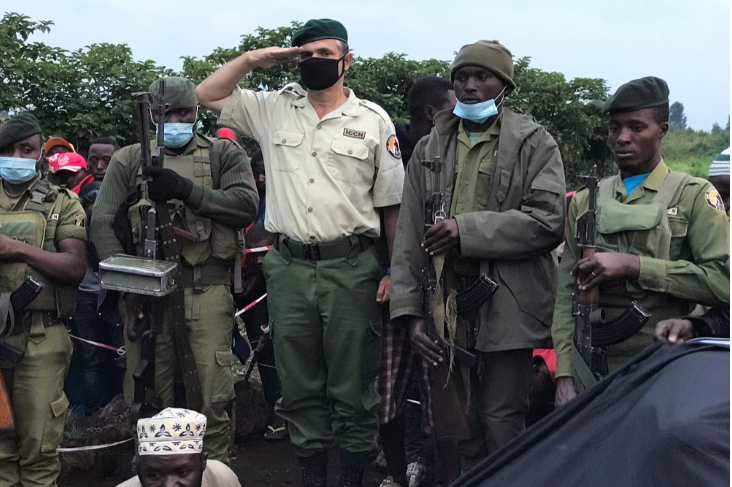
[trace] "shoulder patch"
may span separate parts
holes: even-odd
[[[84,228],[85,228],[85,221],[86,217],[84,213],[78,212],[80,213],[77,213],[74,219],[74,225]]]
[[[386,143],[387,149],[390,154],[396,159],[401,159],[401,152],[398,141],[396,135],[391,135],[388,139]]]
[[[722,211],[726,211],[722,198],[718,191],[713,186],[708,188],[705,195],[706,200],[709,205],[714,209]]]

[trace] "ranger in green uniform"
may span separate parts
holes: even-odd
[[[417,144],[408,167],[392,262],[391,320],[409,327],[413,348],[432,364],[445,359],[440,348],[426,335],[421,292],[421,272],[424,252],[445,256],[444,296],[454,295],[453,282],[461,289],[470,287],[483,272],[501,285],[489,301],[481,307],[479,317],[469,322],[458,315],[455,342],[478,352],[478,364],[463,376],[469,377],[470,405],[468,416],[471,437],[459,445],[463,458],[463,472],[523,431],[528,404],[528,393],[532,362],[532,349],[550,346],[551,307],[554,297],[556,266],[550,252],[562,241],[565,185],[563,167],[557,144],[544,128],[502,104],[514,88],[512,54],[497,41],[481,41],[461,48],[452,65],[451,76],[458,102],[454,111],[441,111],[435,118],[435,128]],[[424,202],[435,192],[443,192],[447,218],[424,233]],[[435,188],[433,176],[423,163],[441,159],[443,188]],[[455,373],[450,380],[459,380]]]
[[[264,155],[267,201],[265,228],[278,236],[264,263],[274,350],[283,390],[275,411],[288,422],[291,441],[301,462],[305,487],[325,487],[328,449],[336,439],[342,451],[340,487],[360,487],[363,472],[376,445],[379,397],[375,386],[380,360],[381,313],[378,304],[388,294],[389,276],[383,277],[372,240],[380,234],[379,212],[383,211],[388,244],[392,244],[404,174],[398,142],[389,116],[376,104],[360,99],[342,83],[354,57],[347,45],[347,31],[341,23],[328,19],[310,20],[292,38],[292,48],[268,48],[247,52],[228,63],[199,85],[197,93],[202,103],[221,112],[219,124],[235,128],[258,142]],[[297,56],[304,88],[295,82],[275,92],[240,90],[236,84],[255,67],[267,67]]]
[[[562,405],[576,395],[575,388],[582,390],[590,385],[579,381],[578,369],[584,364],[573,356],[575,321],[572,315],[572,295],[576,283],[582,291],[599,286],[600,304],[609,319],[617,317],[636,299],[651,312],[651,320],[630,339],[608,348],[607,354],[610,373],[652,342],[656,323],[669,318],[687,315],[697,303],[712,306],[730,302],[730,240],[724,205],[714,187],[707,181],[668,169],[661,157],[661,142],[668,130],[669,90],[665,81],[653,76],[624,83],[605,103],[604,110],[608,117],[608,145],[616,160],[621,173],[600,181],[597,202],[597,253],[576,263],[576,220],[588,210],[588,192],[584,190],[577,193],[572,200],[567,221],[567,242],[559,270],[558,293],[554,314],[552,333],[557,356],[557,405]]]
[[[18,364],[5,359],[0,361],[15,421],[15,432],[0,434],[0,486],[54,486],[61,467],[56,450],[63,436],[63,427],[68,401],[63,391],[64,379],[68,370],[73,348],[64,324],[73,311],[77,286],[83,278],[86,266],[86,243],[85,214],[76,195],[65,189],[57,188],[41,178],[40,170],[43,158],[41,130],[35,118],[28,113],[21,113],[7,121],[0,129],[0,227],[0,293],[15,291],[27,276],[33,276],[44,284],[43,292],[25,309],[20,323],[16,322],[15,331],[2,341],[26,353]]]
[[[164,101],[168,105],[164,127],[165,151],[164,169],[140,169],[140,144],[126,147],[115,153],[108,168],[95,206],[92,239],[101,260],[125,251],[113,232],[114,218],[127,196],[135,192],[140,184],[146,184],[150,197],[156,201],[167,201],[180,243],[181,271],[175,280],[184,292],[184,320],[176,321],[172,303],[167,302],[163,327],[156,340],[155,388],[165,406],[172,406],[176,369],[193,370],[193,364],[176,354],[175,323],[185,322],[185,334],[192,350],[203,396],[203,412],[209,421],[204,448],[212,459],[228,462],[230,431],[227,405],[234,396],[231,346],[234,306],[230,290],[228,269],[233,263],[238,250],[237,229],[245,227],[253,220],[258,208],[258,197],[246,154],[240,146],[228,139],[211,139],[195,133],[198,110],[194,84],[183,77],[166,78]],[[145,232],[138,207],[149,203],[142,199],[127,211],[137,255],[142,255]],[[127,344],[127,374],[125,382],[125,396],[131,403],[133,387],[132,374],[139,360],[139,341]],[[127,295],[129,316],[134,316],[136,295]],[[158,92],[159,79],[149,87],[154,94]],[[152,176],[152,181],[145,183],[142,174]]]

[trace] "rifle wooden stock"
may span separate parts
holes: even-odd
[[[11,432],[15,431],[14,421],[14,417],[4,377],[0,369],[0,433]]]

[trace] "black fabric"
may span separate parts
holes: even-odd
[[[605,380],[548,416],[455,482],[453,487],[528,486],[689,486],[694,485],[729,486],[730,470],[730,366],[729,341],[715,344],[704,341],[693,341],[675,345],[657,342]]]
[[[669,103],[669,89],[667,83],[662,79],[650,76],[627,82],[618,88],[616,92],[605,102],[603,109],[604,113],[627,112],[631,112],[647,108],[651,108]]]
[[[173,199],[184,200],[189,197],[193,189],[193,182],[187,178],[181,176],[171,169],[151,167],[143,167],[142,172],[147,177],[153,177],[148,182],[147,186],[149,197],[155,201],[167,201]]]
[[[730,304],[723,306],[710,308],[707,312],[700,316],[689,316],[685,318],[691,321],[698,335],[702,337],[709,337],[730,338]]]
[[[403,122],[399,122],[395,124],[395,128],[396,134],[400,149],[401,149],[402,159],[405,168],[405,170],[414,150],[414,146],[411,142],[408,136],[409,124]]]

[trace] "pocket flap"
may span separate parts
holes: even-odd
[[[610,234],[632,230],[649,230],[655,227],[660,223],[664,210],[660,207],[652,204],[636,205],[629,205],[623,204],[615,200],[611,200],[604,203],[601,210],[598,215],[598,231],[603,234]]]
[[[369,152],[368,147],[362,144],[348,142],[340,140],[334,140],[332,143],[332,150],[337,154],[362,160],[367,159]]]
[[[233,364],[233,360],[234,358],[231,349],[224,350],[215,350],[216,360],[219,366],[229,366]]]
[[[62,395],[57,399],[51,402],[50,404],[54,417],[58,417],[65,413],[69,405],[69,402],[65,394],[62,391]]]
[[[299,146],[302,142],[304,135],[303,133],[294,132],[285,130],[278,130],[274,132],[273,140],[273,144],[275,145],[293,147]]]

